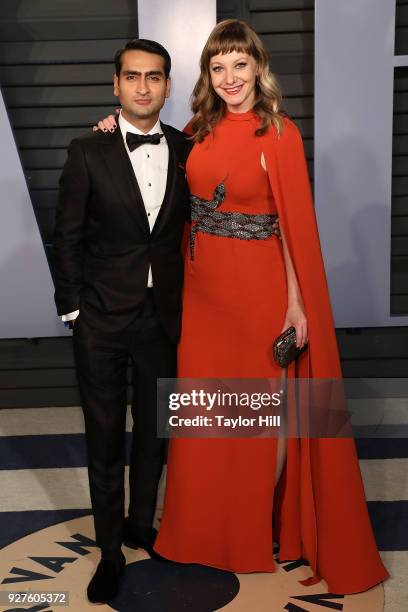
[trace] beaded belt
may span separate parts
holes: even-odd
[[[193,195],[190,196],[191,204],[191,220],[196,222],[191,228],[190,241],[190,255],[192,260],[194,260],[194,254],[195,238],[198,231],[204,232],[210,234],[225,237],[238,238],[242,240],[265,240],[275,233],[273,226],[278,217],[277,215],[267,214],[251,214],[235,212],[220,212],[216,210],[226,197],[225,185],[222,183],[215,188],[213,200],[205,200]]]

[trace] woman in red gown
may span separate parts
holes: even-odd
[[[186,172],[193,203],[192,247],[186,255],[182,334],[179,349],[178,377],[183,378],[278,378],[282,369],[272,360],[272,340],[290,325],[295,325],[299,347],[309,341],[297,364],[297,376],[320,378],[342,378],[312,198],[301,137],[294,123],[280,112],[280,91],[269,69],[267,53],[256,33],[243,22],[228,20],[215,26],[201,56],[201,74],[193,94],[192,132],[196,143],[187,162]],[[271,541],[279,541],[279,561],[307,558],[314,575],[303,584],[313,584],[324,578],[331,592],[342,594],[364,591],[389,576],[381,561],[372,532],[353,439],[287,439],[286,450],[278,438],[244,439],[185,439],[170,440],[164,512],[154,550],[173,561],[199,563],[237,572],[275,571]],[[278,215],[283,241],[272,233],[264,239],[248,239],[208,232],[200,221],[200,205],[217,212],[251,215]],[[288,376],[295,376],[294,367],[289,365]]]

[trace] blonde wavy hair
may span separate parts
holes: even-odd
[[[257,64],[256,95],[253,110],[262,121],[261,125],[255,132],[256,136],[261,136],[274,124],[279,136],[283,129],[283,123],[281,107],[282,103],[282,93],[279,85],[269,66],[268,54],[261,40],[252,28],[246,22],[235,19],[227,19],[218,23],[212,31],[201,54],[200,63],[200,76],[193,90],[191,106],[194,115],[191,123],[194,141],[201,142],[214,126],[224,115],[226,111],[226,104],[215,92],[211,83],[210,68],[210,61],[212,57],[221,54],[226,54],[234,51],[252,56]]]

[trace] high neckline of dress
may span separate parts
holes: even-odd
[[[227,110],[225,114],[225,118],[229,120],[236,121],[247,121],[251,120],[255,117],[255,113],[252,109],[250,110],[242,113],[238,113],[232,112]]]

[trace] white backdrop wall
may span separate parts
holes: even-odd
[[[1,218],[0,227],[0,338],[16,338],[58,336],[65,333],[64,327],[57,315],[53,298],[54,288],[49,268],[22,167],[2,95],[0,93],[0,203]]]
[[[393,95],[394,65],[408,65],[408,58],[394,57],[395,23],[395,0],[315,0],[315,200],[321,238],[336,326],[343,327],[398,326],[408,324],[408,316],[390,316],[391,252],[391,211]]]
[[[210,32],[216,23],[216,0],[202,0],[195,2],[188,0],[179,0],[171,2],[167,0],[138,0],[139,37],[155,40],[163,44],[169,52],[172,58],[172,93],[166,103],[162,116],[162,120],[180,129],[184,127],[191,117],[190,104],[191,93],[199,74],[199,57]]]

